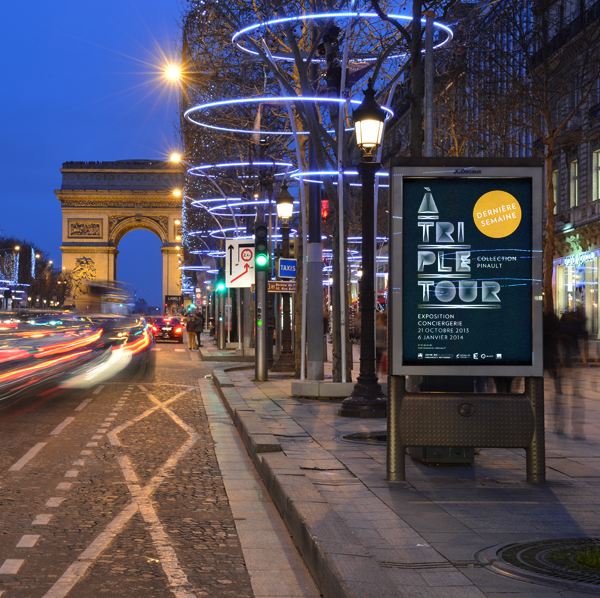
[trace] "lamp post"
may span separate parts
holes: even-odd
[[[273,371],[278,372],[295,371],[295,366],[294,354],[292,349],[291,334],[291,318],[290,293],[282,293],[283,318],[282,349],[278,359],[271,369]],[[289,222],[293,213],[293,196],[289,193],[286,182],[284,182],[280,192],[277,196],[276,200],[277,214],[281,224],[280,228],[282,236],[282,258],[289,258],[289,241],[290,229]]]
[[[362,276],[360,280],[359,297],[361,320],[360,372],[351,395],[342,402],[339,414],[343,416],[356,417],[386,417],[386,401],[376,374],[375,325],[375,229],[374,196],[375,174],[380,165],[373,161],[373,153],[381,144],[385,114],[376,101],[371,79],[364,93],[364,100],[353,114],[357,144],[363,153],[363,158],[359,165],[362,188]]]

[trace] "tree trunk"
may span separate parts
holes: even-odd
[[[422,47],[422,29],[421,25],[422,7],[421,0],[413,0],[413,6],[411,30],[412,43],[411,48],[411,85],[410,110],[410,154],[413,158],[422,156],[424,139],[423,120],[423,114],[422,110],[423,104],[424,88],[421,51]]]
[[[544,304],[544,313],[548,315],[554,313],[554,302],[552,285],[553,267],[553,262],[555,250],[555,238],[554,234],[555,224],[554,212],[555,204],[554,188],[552,176],[553,170],[553,145],[548,145],[546,150],[545,161],[545,183],[547,196],[546,207],[546,220],[545,235],[543,251],[543,282]]]

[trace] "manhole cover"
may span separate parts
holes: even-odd
[[[565,587],[591,593],[600,593],[600,538],[564,538],[523,543],[514,543],[495,547],[481,552],[478,556],[480,561],[488,565],[493,569],[503,574],[560,587]]]
[[[387,441],[387,430],[382,431],[362,432],[335,437],[339,440],[364,444],[385,445]]]

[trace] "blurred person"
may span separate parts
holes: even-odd
[[[379,375],[387,375],[387,311],[381,311],[376,313],[376,370]]]
[[[585,439],[583,428],[585,416],[585,408],[580,386],[581,382],[581,366],[587,363],[585,352],[586,350],[587,330],[585,313],[580,305],[574,311],[564,312],[560,320],[560,339],[562,343],[564,354],[564,365],[566,369],[566,374],[571,381],[571,391],[569,395],[565,393],[562,383],[560,387],[562,392],[556,394],[555,405],[555,432],[560,435],[565,434],[565,429],[570,418],[572,435],[576,439]]]
[[[200,347],[202,346],[201,339],[201,333],[203,332],[205,323],[204,317],[202,313],[198,312],[194,319],[194,328],[195,334],[197,341],[197,346]]]
[[[196,350],[196,341],[195,328],[194,317],[191,313],[185,318],[185,322],[186,330],[188,335],[189,347],[190,350]]]

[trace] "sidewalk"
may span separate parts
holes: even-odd
[[[269,492],[325,598],[336,597],[474,598],[479,597],[581,596],[580,591],[521,580],[498,574],[494,569],[493,546],[507,543],[565,537],[600,536],[600,373],[596,368],[572,370],[576,375],[562,384],[566,395],[573,390],[572,381],[580,382],[583,399],[575,408],[578,413],[585,409],[585,440],[574,440],[568,425],[564,436],[552,433],[553,385],[546,382],[547,433],[546,437],[547,483],[538,487],[525,482],[525,453],[516,449],[483,449],[472,466],[427,466],[407,457],[407,483],[388,483],[385,478],[386,445],[364,444],[342,440],[348,433],[385,431],[385,419],[365,420],[338,417],[339,402],[298,399],[290,397],[291,378],[273,376],[268,382],[252,382],[254,369],[233,371],[214,370],[213,380]]]

